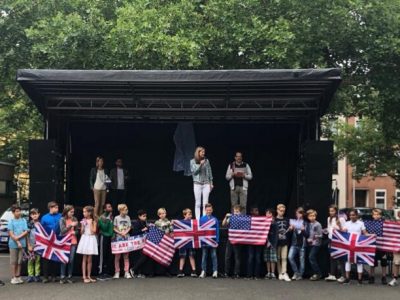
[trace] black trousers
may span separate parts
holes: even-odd
[[[42,264],[43,274],[44,278],[48,278],[50,276],[55,277],[53,278],[57,277],[57,273],[58,275],[60,271],[60,263],[42,258]]]
[[[111,191],[111,202],[113,209],[114,215],[118,215],[118,211],[117,206],[118,208],[118,204],[126,204],[127,199],[127,191],[126,189],[122,190],[114,189],[112,190]]]
[[[164,275],[170,274],[171,269],[171,265],[167,267],[157,263],[157,262],[142,253],[136,264],[134,264],[133,270],[135,274],[143,274],[143,266],[147,261],[149,265],[149,271],[148,275],[150,276],[154,276],[155,275],[155,271],[157,266],[161,267],[162,271]]]
[[[232,256],[234,256],[234,275],[240,275],[240,270],[241,266],[240,265],[241,251],[242,245],[232,245],[228,240],[226,244],[225,259],[225,273],[229,275],[230,273],[232,260]]]
[[[112,275],[113,267],[113,257],[111,249],[111,237],[107,237],[102,235],[100,235],[100,240],[99,245],[100,243],[99,260],[99,274],[103,274]]]

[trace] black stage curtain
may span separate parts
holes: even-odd
[[[182,209],[188,207],[194,209],[194,197],[192,187],[192,179],[172,170],[175,148],[173,136],[177,123],[73,123],[70,127],[71,144],[68,164],[69,172],[67,188],[69,197],[68,202],[78,207],[93,203],[93,197],[89,187],[89,171],[95,164],[95,158],[99,155],[104,157],[107,170],[113,168],[116,157],[122,157],[125,165],[131,175],[127,202],[131,217],[135,218],[135,212],[141,208],[147,209],[150,219],[156,218],[156,210],[160,207],[166,207],[170,218],[180,218]],[[206,147],[206,155],[212,164],[215,188],[210,196],[210,201],[215,206],[215,215],[221,219],[230,208],[229,184],[225,179],[225,174],[228,164],[232,162],[236,151],[242,151],[246,162],[250,164],[254,177],[250,184],[248,199],[248,206],[257,205],[262,209],[275,206],[279,203],[284,203],[291,207],[295,207],[297,199],[296,166],[298,158],[298,146],[299,126],[295,124],[224,124],[198,123],[194,125],[197,144]]]

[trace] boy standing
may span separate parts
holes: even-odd
[[[233,278],[235,279],[239,279],[240,277],[240,261],[241,249],[241,245],[235,244],[237,245],[232,245],[229,241],[229,237],[226,244],[225,261],[225,272],[224,276],[225,278],[229,277],[229,275],[231,267],[231,263],[232,255],[234,255],[234,262],[235,260],[234,269],[234,273]],[[222,222],[222,226],[229,226],[231,214],[227,213],[223,221]],[[242,210],[241,206],[239,205],[234,205],[233,208],[233,214],[236,215],[240,215]]]
[[[316,221],[317,213],[315,210],[311,209],[307,211],[307,216],[309,221],[309,225],[307,228],[308,232],[308,236],[307,240],[309,249],[309,261],[314,273],[310,279],[312,281],[316,281],[321,278],[322,274],[317,261],[317,256],[321,245],[322,233],[322,227],[320,223]]]
[[[34,249],[36,242],[35,234],[36,230],[35,224],[39,223],[40,214],[37,208],[32,208],[30,211],[30,216],[31,220],[28,225],[29,230],[28,249],[31,254],[32,259],[28,259],[28,276],[27,283],[34,282],[41,282],[40,275],[40,267],[41,255],[35,254]]]
[[[106,203],[103,207],[103,213],[100,217],[98,222],[100,239],[99,242],[100,247],[99,256],[99,271],[98,280],[102,281],[111,279],[112,265],[112,257],[111,242],[114,233],[113,218],[112,214],[113,210],[111,203]]]
[[[134,236],[144,234],[148,232],[147,216],[147,212],[145,210],[142,209],[138,210],[137,215],[138,219],[133,223],[132,229],[132,233]],[[134,264],[134,267],[130,269],[130,273],[133,278],[137,277],[138,278],[145,278],[145,275],[140,272],[139,271],[143,265],[148,259],[148,256],[147,256],[142,253],[141,253],[139,258],[136,264]],[[141,252],[143,250],[137,250]]]
[[[12,277],[11,284],[20,284],[24,282],[20,277],[22,260],[23,254],[23,249],[26,248],[26,238],[28,234],[28,229],[26,220],[21,217],[21,209],[18,205],[13,205],[11,210],[13,214],[14,218],[9,221],[8,226],[9,237],[10,236],[8,245],[9,245],[11,272]]]
[[[288,219],[285,217],[286,207],[284,204],[277,204],[277,216],[275,222],[277,229],[278,233],[277,254],[277,261],[278,259],[277,267],[279,275],[279,280],[283,280],[289,283],[291,280],[287,273],[288,248],[289,242],[289,228],[290,224]]]
[[[263,246],[252,245],[248,245],[247,247],[248,253],[247,251],[248,256],[247,267],[247,279],[256,279],[256,280],[260,277],[261,257]],[[259,211],[258,207],[252,207],[250,210],[250,215],[253,216],[259,216]]]
[[[179,263],[179,272],[177,276],[179,278],[181,278],[185,276],[185,274],[183,270],[185,263],[186,258],[188,255],[190,263],[192,271],[191,273],[191,277],[197,277],[196,270],[196,266],[194,257],[195,255],[195,250],[192,248],[180,248],[179,251],[179,258],[180,256]],[[183,214],[184,220],[188,221],[192,219],[192,211],[188,208],[187,208],[183,210]]]
[[[387,282],[386,276],[387,274],[386,269],[388,265],[387,258],[387,253],[377,249],[375,255],[374,267],[370,267],[369,274],[369,284],[374,284],[375,280],[375,268],[376,266],[377,268],[379,260],[381,262],[382,274],[381,283],[386,286]],[[380,209],[376,208],[372,210],[372,217],[374,221],[378,222],[382,222],[383,221],[382,216],[382,212]]]
[[[212,271],[213,269],[212,277],[217,279],[218,275],[218,268],[217,255],[216,248],[207,245],[203,245],[205,246],[202,246],[202,261],[201,265],[202,267],[202,271],[200,275],[200,278],[205,278],[207,273],[207,261],[208,255],[210,252],[212,263]],[[212,219],[214,219],[216,223],[216,242],[219,243],[219,223],[217,218],[216,218],[212,215],[213,211],[213,206],[209,203],[205,205],[205,213],[207,214],[200,219],[200,224],[203,224],[207,222]]]
[[[272,218],[272,222],[269,230],[267,243],[264,250],[264,262],[265,260],[267,270],[266,279],[276,279],[275,271],[277,262],[278,262],[277,258],[277,254],[278,234],[277,225],[275,221],[275,211],[272,209],[266,209],[266,216]]]
[[[48,203],[49,213],[43,216],[41,220],[41,224],[46,232],[50,234],[52,230],[58,237],[60,234],[60,229],[59,225],[61,217],[61,215],[59,212],[59,207],[56,201],[52,201]],[[60,264],[54,261],[43,258],[42,260],[43,264],[43,275],[44,277],[42,283],[48,283],[50,279],[49,274],[53,275],[53,283],[56,279],[56,273],[60,268]]]
[[[155,227],[164,232],[165,234],[172,235],[173,231],[173,226],[172,222],[167,219],[167,212],[165,208],[159,208],[157,212],[159,219],[154,223]],[[162,266],[164,270],[167,277],[171,278],[172,276],[169,271],[169,267],[166,267]],[[151,278],[154,274],[154,269],[155,267],[154,260],[150,260],[152,261],[152,273],[150,274]]]

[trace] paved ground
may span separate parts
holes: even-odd
[[[8,255],[0,252],[0,279],[7,282],[6,286],[0,288],[0,300],[11,299],[15,300],[24,299],[34,300],[57,299],[106,299],[158,299],[162,298],[166,300],[171,299],[209,299],[228,300],[237,299],[243,300],[252,299],[278,299],[282,300],[313,299],[338,299],[342,300],[349,299],[398,299],[400,292],[400,287],[391,288],[377,284],[359,286],[355,283],[348,286],[344,286],[334,283],[301,281],[288,283],[268,280],[249,281],[245,280],[220,279],[164,278],[160,277],[152,278],[128,280],[123,279],[91,284],[76,283],[72,285],[62,285],[58,283],[42,284],[38,283],[24,284],[16,286],[9,285],[9,263]]]

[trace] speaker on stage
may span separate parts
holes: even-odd
[[[54,140],[31,140],[29,143],[29,167],[30,189],[29,198],[31,207],[39,208],[42,214],[47,211],[47,203],[51,201],[57,201],[61,208],[64,201],[63,183],[64,179],[64,166],[63,157],[58,150]]]
[[[317,210],[318,214],[318,219],[322,224],[326,223],[327,213],[329,204],[332,204],[332,184],[333,141],[310,141],[303,144],[301,148],[299,167],[299,203],[307,209],[310,208]]]

